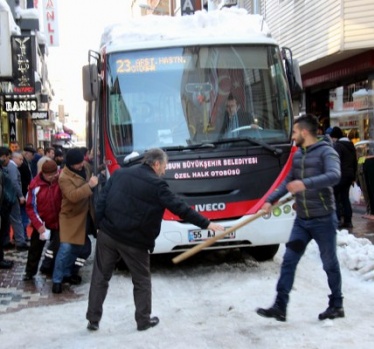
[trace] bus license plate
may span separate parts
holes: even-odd
[[[188,233],[188,238],[190,243],[193,242],[200,242],[205,241],[216,236],[216,234],[220,234],[223,232],[216,232],[212,230],[198,229],[194,229],[196,230],[189,230]],[[224,236],[222,239],[234,239],[236,235],[234,231]]]

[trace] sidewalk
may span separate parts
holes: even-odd
[[[352,204],[353,214],[352,220],[353,224],[353,228],[349,230],[353,235],[359,238],[366,238],[370,240],[374,245],[374,220],[363,218],[365,214],[366,210],[364,204]]]
[[[80,299],[84,296],[74,293],[74,286],[64,285],[64,293],[56,295],[51,292],[52,284],[51,278],[39,273],[35,277],[33,281],[23,281],[23,276],[25,272],[25,268],[28,251],[19,252],[14,249],[5,251],[5,259],[14,261],[14,265],[12,269],[0,269],[0,314],[12,312],[25,308],[57,304],[75,301]],[[90,258],[84,268],[85,270],[82,276],[82,282],[89,282],[89,277],[87,273],[91,274],[91,266],[92,262]]]
[[[9,270],[0,270],[0,314],[14,312],[26,308],[36,307],[48,305],[52,305],[76,301],[82,299],[87,296],[75,291],[75,287],[64,283],[64,289],[62,294],[55,295],[51,292],[52,284],[51,278],[39,273],[35,277],[33,281],[22,281],[24,273],[27,257],[27,252],[18,252],[14,250],[5,251],[5,258],[14,261],[14,267]],[[349,232],[359,238],[367,238],[374,244],[374,220],[365,219],[361,217],[365,214],[365,209],[363,205],[353,205],[353,227]],[[82,283],[89,283],[90,279],[93,261],[93,254],[92,254],[81,271]],[[92,249],[94,251],[95,240],[91,239],[93,244]]]

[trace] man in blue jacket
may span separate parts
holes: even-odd
[[[319,247],[323,268],[327,275],[328,283],[331,293],[327,309],[319,315],[319,320],[332,319],[344,317],[343,298],[341,288],[341,277],[340,268],[336,253],[336,237],[337,221],[333,191],[333,186],[339,182],[341,174],[339,156],[330,144],[317,138],[318,120],[312,115],[306,115],[297,119],[293,127],[293,139],[299,148],[294,156],[291,170],[284,182],[267,199],[262,208],[265,212],[269,212],[272,204],[288,192],[292,193],[295,197],[297,214],[285,252],[281,269],[280,277],[277,284],[277,295],[273,306],[267,309],[261,308],[257,309],[257,313],[262,316],[275,319],[279,321],[286,321],[286,310],[294,280],[296,268],[310,241],[314,239]]]
[[[100,230],[97,236],[96,251],[89,295],[88,309],[86,317],[89,322],[87,328],[92,331],[98,330],[103,311],[103,305],[113,271],[119,259],[122,258],[126,264],[131,274],[134,287],[135,317],[138,331],[146,330],[157,325],[160,320],[156,317],[151,317],[152,305],[152,296],[149,252],[153,251],[156,239],[160,231],[162,218],[166,208],[181,218],[204,229],[218,230],[223,231],[224,229],[221,225],[213,223],[201,215],[170,191],[168,184],[161,177],[165,172],[167,164],[167,155],[163,150],[156,148],[148,150],[145,154],[143,163],[115,171],[103,188],[96,206],[96,218]]]

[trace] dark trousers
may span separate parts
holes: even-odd
[[[37,275],[38,267],[42,254],[46,241],[44,240],[40,240],[40,235],[37,230],[33,227],[28,255],[26,266],[26,274]],[[48,247],[52,249],[57,250],[59,245],[59,234],[57,230],[51,230],[51,236],[50,241]]]
[[[1,232],[0,235],[2,247],[3,247],[7,246],[10,242],[10,225],[9,210],[5,210],[5,211],[1,213],[1,229],[0,227]]]
[[[43,270],[43,273],[49,274],[53,274],[54,266],[60,243],[59,236],[58,233],[56,237],[47,246],[45,251],[44,258],[41,265],[41,270]],[[81,267],[84,266],[86,259],[91,255],[92,247],[90,237],[86,236],[85,244],[81,248],[79,255],[76,259],[73,267],[72,268],[72,274],[77,275]]]
[[[3,261],[4,259],[4,253],[3,248],[6,243],[6,236],[8,232],[9,222],[8,224],[8,219],[7,215],[3,214],[1,214],[0,221],[0,261]]]
[[[340,223],[342,217],[345,224],[352,223],[352,208],[349,197],[349,191],[353,181],[354,180],[350,178],[346,179],[342,178],[339,184],[334,187],[334,193],[336,205],[336,211],[337,215],[338,223]]]
[[[24,229],[25,237],[27,241],[27,228],[29,224],[29,218],[26,212],[26,205],[24,204],[22,205],[20,205],[21,218]]]
[[[307,246],[313,238],[316,242],[319,249],[324,271],[326,272],[328,284],[331,291],[331,295],[329,295],[329,306],[342,307],[343,301],[342,290],[341,292],[342,283],[340,267],[336,253],[336,235],[337,221],[335,211],[332,215],[306,220],[296,217],[291,233],[290,239],[286,246],[286,250],[283,259],[280,277],[277,284],[277,297],[275,302],[281,309],[286,310],[289,299],[289,294],[292,290],[296,269],[299,262],[304,253]]]
[[[149,322],[152,308],[152,295],[150,265],[150,259],[148,251],[128,246],[113,239],[105,233],[100,231],[97,236],[96,251],[89,294],[88,307],[86,317],[88,321],[100,321],[103,313],[103,305],[108,291],[109,283],[118,260],[122,258],[126,264],[131,274],[134,287],[133,291],[135,306],[135,320],[138,326],[144,325]]]
[[[363,171],[364,173],[367,190],[368,197],[370,205],[370,210],[371,210],[370,214],[374,214],[374,158],[369,158],[367,159],[366,159],[363,165]]]

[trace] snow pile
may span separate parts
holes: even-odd
[[[361,275],[364,280],[374,280],[374,247],[368,239],[364,238],[357,238],[346,230],[338,231],[337,241],[338,249],[338,255],[340,263],[348,269],[352,271],[357,271]]]
[[[114,41],[131,42],[145,41],[176,40],[182,38],[210,38],[218,36],[223,37],[239,37],[255,35],[270,36],[269,30],[264,21],[262,16],[248,14],[247,10],[234,8],[208,12],[204,11],[198,11],[192,16],[173,17],[165,16],[150,15],[132,19],[127,17],[123,23],[117,23],[106,27],[101,39],[101,47]]]

